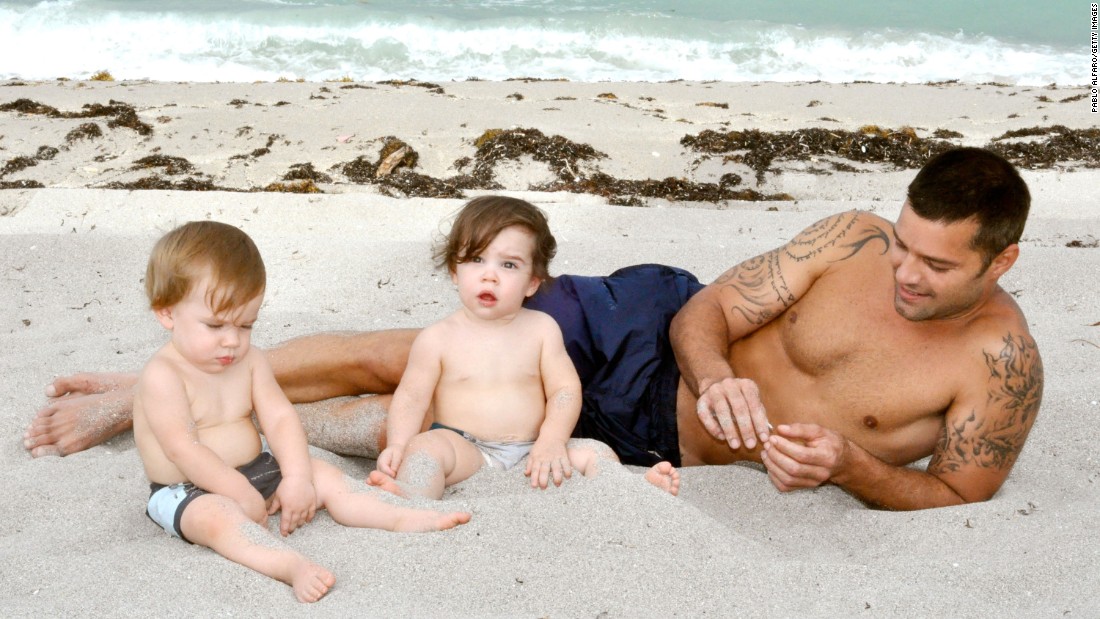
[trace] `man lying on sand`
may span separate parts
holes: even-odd
[[[773,484],[782,491],[833,483],[870,505],[894,509],[918,509],[986,500],[996,493],[1014,465],[1039,410],[1043,383],[1042,362],[1021,310],[996,281],[1014,265],[1030,203],[1029,189],[1009,162],[987,151],[967,148],[949,151],[928,162],[911,184],[896,225],[865,211],[841,213],[816,223],[779,248],[736,265],[704,289],[685,271],[651,265],[626,269],[606,278],[563,276],[531,298],[526,306],[548,312],[559,324],[584,388],[581,419],[574,434],[607,442],[626,463],[648,465],[664,459],[683,466],[753,460],[763,463]],[[392,393],[402,376],[416,329],[346,334],[320,334],[292,340],[268,352],[279,381],[292,401],[304,403],[351,395]],[[53,399],[34,419],[23,441],[33,455],[63,455],[95,445],[130,427],[133,375],[80,374],[55,380],[46,390]],[[375,456],[384,445],[384,416],[390,395],[332,401],[300,408],[311,443],[336,452]],[[925,472],[905,465],[932,455]]]

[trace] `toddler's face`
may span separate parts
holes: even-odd
[[[181,356],[198,369],[207,373],[220,373],[246,355],[249,351],[252,326],[256,320],[263,298],[263,293],[242,306],[217,315],[207,303],[207,294],[210,283],[209,277],[205,277],[176,305],[156,311],[160,323],[172,331],[171,343]]]
[[[469,261],[458,264],[452,278],[458,286],[460,299],[466,309],[476,317],[486,320],[509,318],[520,310],[524,299],[535,293],[541,281],[533,273],[534,235],[524,227],[510,226],[499,233],[482,253]]]

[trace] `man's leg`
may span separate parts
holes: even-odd
[[[265,351],[279,383],[290,400],[295,403],[315,402],[333,397],[369,394],[392,394],[404,373],[412,343],[419,331],[415,329],[403,329],[368,332],[319,333],[292,339]]]
[[[305,403],[334,397],[372,393],[392,393],[403,374],[411,344],[417,333],[416,329],[357,333],[324,333],[292,339],[267,351],[276,377],[292,402]],[[56,379],[46,388],[49,403],[36,414],[24,436],[24,445],[34,457],[75,453],[100,443],[130,428],[132,421],[133,389],[137,374],[110,374],[82,373]],[[364,427],[350,432],[346,425],[362,404],[375,415],[385,414],[377,401],[368,403],[346,402],[334,407],[321,407],[303,414],[303,423],[312,430],[309,438],[321,447],[349,445],[359,438],[366,442],[367,453],[377,449],[377,436],[372,440]],[[327,428],[328,415],[343,415],[343,422]]]

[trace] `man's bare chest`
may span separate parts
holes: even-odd
[[[907,320],[897,313],[893,305],[893,278],[890,272],[879,269],[868,272],[862,277],[824,277],[801,299],[773,323],[779,345],[792,370],[818,401],[855,414],[860,424],[867,415],[875,415],[876,421],[889,423],[891,417],[901,425],[923,415],[937,414],[951,404],[956,387],[960,351],[958,338]]]

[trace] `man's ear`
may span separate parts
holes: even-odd
[[[1014,264],[1019,256],[1019,248],[1018,244],[1012,244],[1007,247],[999,254],[994,258],[989,267],[988,272],[996,279],[1008,271]]]
[[[168,330],[172,330],[174,326],[174,320],[172,314],[172,307],[164,307],[160,308],[154,309],[154,315],[163,327]]]

